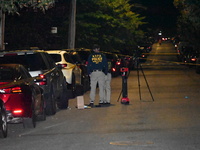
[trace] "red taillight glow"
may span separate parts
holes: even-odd
[[[118,61],[117,60],[116,65],[120,65],[122,63]]]
[[[10,88],[4,89],[2,90],[6,93],[21,93],[22,91],[21,87],[13,87],[15,88]]]
[[[62,68],[68,67],[67,66],[67,64],[61,64]]]
[[[9,53],[7,54],[3,55],[5,56],[16,56],[18,54],[16,53]]]
[[[196,58],[191,58],[191,61],[195,62],[196,60]]]
[[[13,87],[15,88],[11,88],[11,92],[14,93],[21,93],[22,91],[21,87]]]
[[[23,110],[21,109],[15,109],[14,111],[13,109],[13,114],[18,115],[22,114],[23,112]]]
[[[117,70],[114,68],[112,68],[112,71],[115,72]]]
[[[39,85],[46,85],[47,84],[46,81],[46,76],[42,74],[39,74],[39,77],[43,80],[39,82]]]

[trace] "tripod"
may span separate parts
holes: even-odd
[[[151,91],[147,80],[143,70],[142,66],[139,62],[138,57],[137,60],[137,69],[138,83],[139,90],[140,102],[142,98],[141,97],[141,92],[140,85],[140,81],[139,68],[140,66],[140,69],[145,80],[146,84],[151,96],[153,102],[154,100],[154,98]]]
[[[151,91],[147,80],[143,70],[142,66],[139,62],[139,58],[135,58],[138,59],[136,61],[137,65],[136,63],[137,67],[137,71],[138,81],[139,92],[140,102],[142,99],[141,95],[140,82],[139,68],[140,66],[140,69],[144,78],[149,91],[153,102],[154,100],[154,98]],[[119,100],[122,94],[123,90],[121,90],[121,91],[118,98],[117,102],[119,102]],[[129,72],[127,78],[129,76],[130,72],[129,70]]]

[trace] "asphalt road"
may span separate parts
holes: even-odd
[[[120,95],[122,85],[122,81],[121,77],[112,78],[112,93],[111,106],[79,110],[76,108],[77,102],[76,98],[70,100],[69,109],[60,111],[56,115],[47,117],[46,121],[37,123],[36,129],[24,129],[21,124],[14,125],[10,125],[7,139],[0,139],[0,149],[5,150],[93,150],[200,150],[200,99],[199,101],[200,93],[199,86],[200,80],[199,75],[195,73],[194,69],[177,63],[176,55],[174,55],[175,51],[171,43],[163,43],[161,46],[155,43],[152,51],[146,62],[141,64],[144,74],[141,69],[131,71],[128,80],[128,98],[131,100],[129,105],[120,104],[121,98],[117,101]],[[85,105],[89,102],[89,91],[84,96]],[[95,102],[98,103],[98,94]]]

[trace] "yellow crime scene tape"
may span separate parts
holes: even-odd
[[[37,80],[42,79],[41,77],[37,76],[38,77],[34,77],[27,79],[20,80],[15,82],[11,82],[7,84],[3,85],[0,85],[0,89],[5,88],[12,86],[18,85],[24,82]],[[157,59],[144,58],[140,57],[140,59],[148,60],[156,62],[175,63],[173,64],[182,65],[197,65],[199,66],[200,64],[192,63],[179,62],[173,61],[169,61]],[[143,53],[141,54],[156,56],[174,56],[179,54],[177,53]],[[60,49],[62,50],[71,52],[75,51],[73,52],[80,51],[92,51],[92,49],[81,48],[78,48],[74,49]],[[99,51],[102,53],[112,54],[116,54],[120,56],[129,57],[133,57],[135,56],[121,54],[117,53],[110,52],[104,51]],[[44,73],[44,75],[45,75],[53,71],[55,68],[52,69]],[[72,69],[76,67],[76,65],[71,66],[73,67],[65,68],[68,69]]]

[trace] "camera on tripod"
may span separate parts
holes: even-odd
[[[120,68],[121,75],[123,76],[127,76],[128,74],[129,69],[124,67]]]

